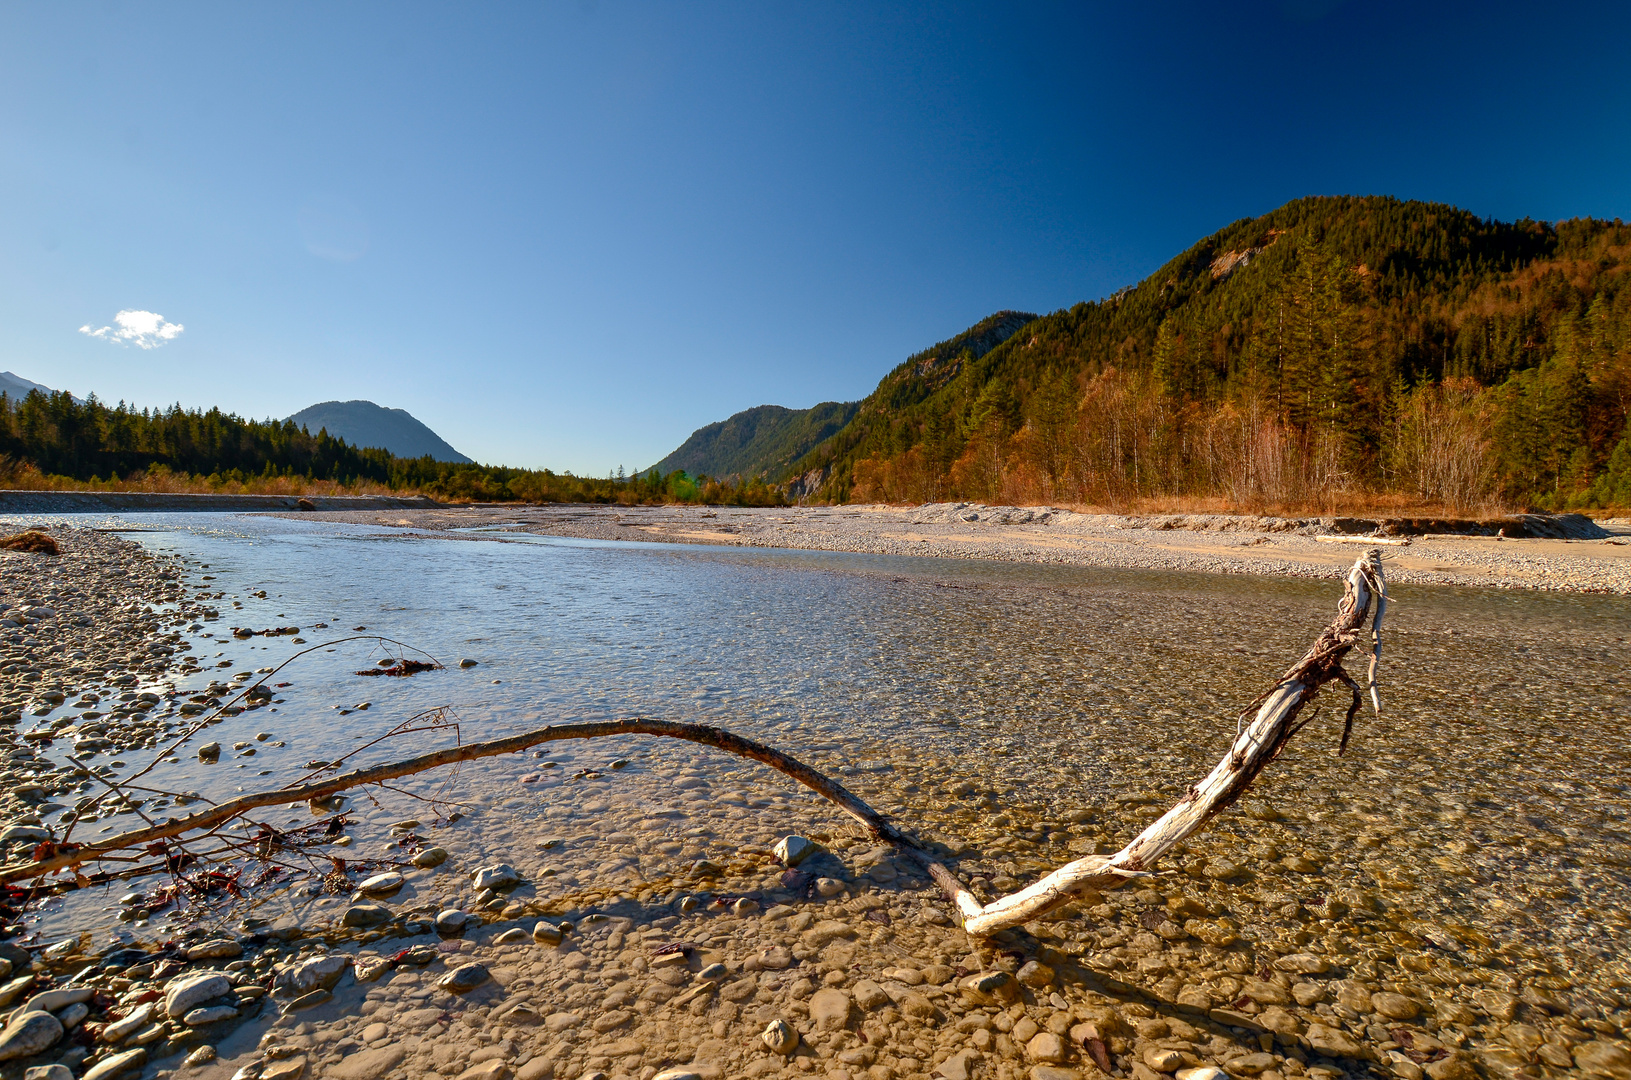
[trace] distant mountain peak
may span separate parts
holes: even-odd
[[[50,395],[57,392],[51,388],[23,378],[10,371],[0,372],[0,393],[6,394],[15,401],[25,397],[32,391],[38,391],[44,394]]]
[[[385,449],[397,457],[414,458],[428,456],[439,461],[466,464],[474,462],[456,450],[427,426],[403,409],[384,407],[367,400],[336,401],[315,404],[289,417],[290,421],[312,433],[322,430],[356,447]]]

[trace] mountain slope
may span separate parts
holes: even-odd
[[[428,456],[437,461],[470,464],[473,460],[456,451],[433,431],[405,410],[383,407],[365,400],[323,402],[304,409],[289,418],[290,422],[314,434],[322,430],[358,448],[381,448],[400,458],[418,458]]]
[[[693,475],[763,477],[772,481],[785,481],[793,472],[793,465],[819,445],[836,443],[869,429],[859,414],[918,401],[956,375],[964,363],[985,355],[1036,316],[1005,310],[988,317],[954,337],[911,356],[884,378],[877,390],[863,402],[828,402],[803,411],[768,405],[752,408],[697,430],[681,446],[654,466],[661,474],[679,468]]]
[[[9,371],[0,372],[0,392],[16,400],[24,398],[32,391],[36,390],[48,396],[56,392],[50,388],[25,379]]]
[[[758,477],[780,478],[794,462],[850,421],[859,403],[826,402],[809,409],[796,410],[774,405],[764,405],[748,409],[695,431],[680,447],[653,466],[662,476],[679,469],[691,475]]]
[[[1490,500],[1559,508],[1600,500],[1631,401],[1631,228],[1616,220],[1501,223],[1448,206],[1377,197],[1312,197],[1294,201],[1260,218],[1239,220],[1189,248],[1144,281],[1107,299],[1054,312],[951,370],[905,365],[888,375],[846,428],[800,460],[794,493],[832,501],[969,499],[1119,503],[1148,498],[1221,498],[1237,505],[1301,504],[1371,492],[1468,507]]]

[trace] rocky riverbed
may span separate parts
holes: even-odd
[[[330,513],[326,519],[431,531],[504,530],[590,539],[791,548],[1074,566],[1324,578],[1341,578],[1364,543],[1361,522],[1338,518],[1295,519],[1245,515],[1088,515],[1054,507],[1014,507],[948,502],[917,507],[867,506],[761,508],[554,506],[497,505],[388,512]],[[1528,528],[1555,535],[1524,538],[1449,534],[1385,537],[1390,580],[1399,582],[1631,594],[1631,521],[1594,522],[1572,514],[1564,526],[1536,517]],[[1332,532],[1352,542],[1329,542]]]
[[[622,738],[574,754],[542,752],[471,766],[430,805],[401,790],[356,797],[345,827],[313,850],[347,863],[324,880],[291,878],[239,902],[218,895],[176,914],[159,875],[99,889],[106,922],[66,936],[39,932],[30,920],[1,952],[0,1076],[64,1080],[69,1076],[380,1080],[438,1075],[468,1080],[807,1076],[876,1080],[930,1078],[1203,1080],[1378,1075],[1449,1080],[1486,1075],[1631,1077],[1629,971],[1607,915],[1610,937],[1541,944],[1545,931],[1497,933],[1502,895],[1523,903],[1523,856],[1566,854],[1567,837],[1507,832],[1500,809],[1439,789],[1387,760],[1362,772],[1367,798],[1346,801],[1324,771],[1247,803],[1166,863],[1149,887],[1089,897],[1024,930],[971,941],[925,878],[823,803],[756,765]],[[192,656],[227,596],[206,567],[155,557],[109,534],[54,528],[65,554],[0,558],[9,635],[5,678],[6,827],[65,839],[65,827],[134,820],[127,806],[77,805],[104,788],[95,779],[144,764],[201,711],[225,705],[256,673],[221,682]],[[864,749],[810,746],[815,761],[873,804],[936,842],[978,893],[991,899],[1080,854],[1112,850],[1182,789],[1184,774],[1113,794],[1005,774],[1000,761],[885,741]],[[1437,906],[1424,867],[1485,913]],[[1612,884],[1589,885],[1577,904],[1619,912]],[[27,858],[39,834],[12,833],[5,861]],[[1466,882],[1507,881],[1505,892],[1466,895]],[[139,809],[171,813],[168,795]]]

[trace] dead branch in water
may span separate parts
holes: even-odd
[[[1343,658],[1362,640],[1366,619],[1371,623],[1367,684],[1374,708],[1381,712],[1376,678],[1387,599],[1379,549],[1359,557],[1347,577],[1337,616],[1298,663],[1254,703],[1256,716],[1239,730],[1227,754],[1167,812],[1114,855],[1089,857],[1067,864],[1024,889],[983,906],[962,881],[915,838],[901,830],[836,781],[779,750],[723,730],[703,725],[645,719],[554,725],[500,739],[461,745],[272,791],[243,795],[189,815],[79,846],[51,846],[37,861],[0,868],[0,885],[38,879],[102,859],[121,860],[119,853],[145,849],[191,834],[212,834],[231,822],[261,808],[324,800],[348,789],[372,785],[469,760],[519,752],[548,742],[616,736],[641,735],[680,739],[760,761],[817,792],[851,816],[875,838],[891,842],[928,873],[957,908],[966,931],[983,936],[1033,920],[1087,891],[1116,888],[1132,879],[1150,876],[1157,861],[1240,797],[1308,721],[1297,717],[1326,682],[1341,682],[1354,692],[1340,746],[1345,748],[1361,694],[1359,684],[1341,667]]]

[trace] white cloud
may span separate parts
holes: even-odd
[[[166,322],[158,313],[139,310],[120,310],[114,318],[115,326],[105,326],[95,330],[88,324],[78,328],[80,332],[92,337],[120,344],[133,344],[142,349],[152,349],[179,336],[184,330],[183,324]]]

